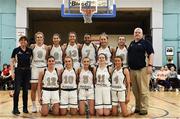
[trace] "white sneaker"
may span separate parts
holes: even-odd
[[[32,105],[32,113],[37,113],[37,109],[36,105]]]

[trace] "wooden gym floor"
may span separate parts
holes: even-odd
[[[127,118],[133,119],[131,118],[152,119],[156,119],[154,118],[160,119],[164,118],[169,119],[180,119],[180,92],[166,92],[160,91],[162,92],[150,92],[149,106],[148,115],[144,116],[138,115],[139,114],[134,114]],[[0,91],[0,119],[8,119],[19,118],[17,119],[24,118],[37,119],[42,118],[40,114],[41,113],[31,113],[31,108],[30,91],[29,94],[29,114],[23,114],[22,111],[22,98],[20,95],[19,102],[19,109],[21,113],[19,116],[16,116],[11,113],[12,111],[12,106],[13,102],[12,99],[14,98],[9,97],[9,91]],[[69,116],[71,115],[65,116],[60,116],[54,117],[56,116],[49,115],[49,116],[45,118],[85,118],[85,116]],[[128,110],[131,110],[134,106],[134,97],[132,93],[131,94],[131,100],[129,104],[128,105]],[[124,118],[120,115],[117,117],[104,117],[107,118]],[[98,117],[91,117],[94,118],[100,118]],[[103,116],[102,118],[104,118]]]

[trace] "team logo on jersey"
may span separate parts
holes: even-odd
[[[90,53],[90,49],[86,50],[87,57],[89,57]]]
[[[86,84],[88,83],[88,77],[89,76],[85,75],[83,77],[83,83]]]
[[[38,51],[37,53],[37,57],[41,59],[43,56],[43,52],[42,51]]]
[[[55,60],[58,60],[59,56],[60,57],[58,52],[55,52],[54,55]]]
[[[69,51],[70,56],[72,57],[76,57],[77,55],[77,51],[75,50],[71,50],[73,51]]]

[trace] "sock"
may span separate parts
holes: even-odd
[[[32,101],[32,106],[36,106],[36,101]]]

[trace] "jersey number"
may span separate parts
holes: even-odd
[[[118,77],[117,75],[114,79],[115,84],[118,84]]]
[[[86,84],[88,83],[88,76],[83,76],[83,83]]]
[[[64,78],[64,84],[72,84],[73,82],[73,76],[68,76],[70,77],[66,76]]]
[[[103,84],[105,81],[105,75],[98,75],[98,82]]]
[[[50,77],[52,78],[48,77],[47,80],[47,86],[56,86],[56,78],[54,77]]]
[[[87,56],[88,58],[90,54],[90,50],[86,50]]]
[[[69,51],[69,54],[70,56],[73,60],[73,62],[77,62],[79,60],[76,59],[77,55],[78,55],[76,50],[71,50],[73,51]]]
[[[75,50],[71,50],[73,51],[69,51],[70,56],[72,57],[76,57],[77,55],[77,51]]]

